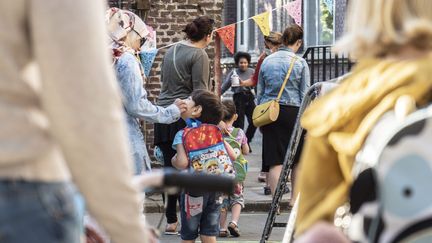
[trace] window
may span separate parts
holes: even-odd
[[[305,41],[305,46],[328,45],[332,45],[335,39],[334,28],[334,14],[335,8],[333,2],[332,7],[334,9],[329,9],[324,0],[310,0],[304,3],[304,11],[303,9],[304,17]]]
[[[237,24],[236,29],[236,46],[236,51],[253,52],[256,46],[256,26],[253,20],[249,18],[249,20],[241,22],[242,23]],[[238,0],[237,3],[237,21],[244,20],[256,14],[256,5],[255,0]]]

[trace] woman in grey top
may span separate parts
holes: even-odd
[[[214,20],[205,16],[197,18],[187,25],[183,31],[187,35],[185,40],[171,47],[164,56],[161,73],[162,87],[158,102],[158,105],[165,107],[171,104],[177,99],[185,99],[189,97],[193,90],[202,89],[209,89],[210,74],[209,59],[207,53],[203,50],[210,44],[213,30]],[[175,155],[176,151],[172,149],[172,144],[176,133],[185,127],[184,120],[180,120],[169,125],[163,124],[155,124],[155,137],[154,144],[160,148],[163,154],[165,167],[172,167],[171,158]],[[178,222],[176,211],[176,203],[179,196],[168,196],[166,213],[167,221],[166,234],[176,234]]]

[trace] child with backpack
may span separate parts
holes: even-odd
[[[216,125],[222,120],[223,112],[222,104],[217,96],[210,92],[205,90],[195,90],[186,101],[187,108],[181,117],[186,121],[187,127],[176,134],[173,143],[173,148],[178,152],[172,159],[173,166],[182,170],[187,169],[194,173],[200,173],[215,174],[223,176],[234,176],[234,170],[231,161],[235,159],[235,153],[228,143],[224,141],[222,133]],[[211,243],[216,242],[216,238],[219,234],[219,229],[220,209],[222,202],[222,198],[216,193],[200,193],[189,191],[181,194],[180,198],[181,232],[182,242],[194,242],[199,235],[203,243]]]
[[[220,237],[227,237],[229,232],[233,237],[240,237],[240,231],[238,226],[238,222],[242,208],[244,208],[243,184],[247,171],[247,160],[243,157],[250,151],[246,135],[242,129],[233,127],[233,124],[236,120],[238,116],[234,102],[230,100],[226,100],[222,102],[224,109],[224,114],[223,121],[226,125],[227,129],[229,133],[225,135],[225,141],[228,142],[235,152],[237,157],[233,164],[236,172],[236,186],[233,195],[229,195],[224,198],[223,204],[221,209],[220,228]],[[232,220],[227,225],[227,215],[230,208],[232,215]]]

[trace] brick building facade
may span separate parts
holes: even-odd
[[[156,30],[158,47],[165,46],[183,39],[182,29],[197,16],[207,15],[216,20],[216,27],[227,25],[274,8],[280,8],[276,11],[272,11],[271,20],[272,30],[281,31],[293,21],[284,9],[280,7],[293,0],[108,0],[108,4],[112,7],[118,7],[132,10],[144,19],[146,23]],[[302,22],[305,32],[305,42],[304,51],[307,47],[319,45],[331,44],[342,35],[346,10],[347,0],[333,0],[334,6],[333,17],[333,40],[325,44],[319,37],[323,27],[320,27],[321,9],[322,0],[303,0],[303,13]],[[263,35],[252,19],[236,26],[236,51],[246,51],[252,54],[252,62],[256,61],[258,56],[263,49]],[[219,38],[215,38],[215,40],[206,50],[211,61],[211,74],[213,86],[213,91],[218,92],[221,78],[233,64],[232,56],[225,46],[221,44]],[[161,49],[158,54],[145,87],[149,95],[150,100],[155,103],[160,92],[161,85],[160,80],[160,67],[166,49]],[[153,143],[153,124],[144,124],[145,138],[151,155]],[[222,61],[224,69],[220,70]]]
[[[108,0],[109,7],[117,7],[131,10],[143,18],[145,22],[156,30],[158,47],[165,46],[178,41],[182,40],[184,36],[182,31],[187,24],[197,17],[202,15],[206,15],[214,19],[218,28],[221,24],[223,5],[223,0],[140,0]],[[149,96],[149,100],[155,103],[160,92],[161,85],[160,80],[160,70],[163,57],[167,49],[161,49],[158,54],[153,65],[151,72],[145,86]],[[215,73],[215,60],[220,60],[215,57],[215,42],[213,42],[206,50],[211,62],[211,75],[213,87],[218,87],[218,79]],[[152,155],[153,141],[153,125],[149,123],[144,123],[144,129],[145,139],[149,149],[149,154]],[[216,61],[216,66],[219,66],[219,62]]]

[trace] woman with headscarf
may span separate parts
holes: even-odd
[[[143,135],[140,128],[139,119],[141,119],[152,122],[165,123],[171,123],[177,121],[180,117],[181,109],[185,108],[184,102],[178,99],[171,101],[174,103],[164,107],[153,105],[147,98],[147,93],[143,87],[144,83],[144,75],[143,68],[137,55],[146,38],[149,33],[145,24],[139,17],[132,12],[115,8],[110,8],[107,13],[108,27],[112,41],[111,46],[114,62],[114,66],[123,96],[123,103],[127,116],[127,120],[129,131],[129,137],[132,147],[132,152],[135,162],[135,171],[138,175],[142,170],[144,163],[144,157],[148,157]],[[146,169],[150,169],[149,161],[146,161]]]
[[[171,47],[166,53],[163,60],[161,74],[162,89],[158,101],[159,105],[166,107],[176,99],[187,99],[195,89],[210,89],[210,66],[208,56],[204,49],[209,45],[212,39],[212,35],[214,20],[206,16],[202,16],[197,18],[187,25],[183,31],[187,35],[185,40]],[[155,135],[154,144],[158,146],[161,150],[164,158],[164,166],[172,168],[171,159],[177,152],[171,147],[174,139],[177,132],[186,126],[184,121],[181,119],[176,122],[169,124],[155,124]],[[165,232],[167,234],[176,234],[178,223],[176,211],[176,203],[179,197],[175,195],[169,195],[166,209],[167,225]]]

